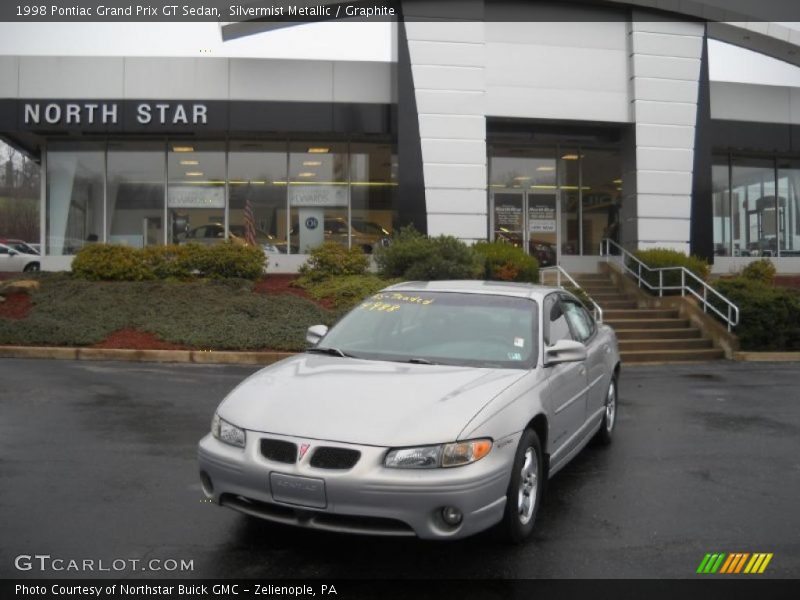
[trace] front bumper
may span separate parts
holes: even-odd
[[[505,498],[518,437],[506,438],[480,461],[463,467],[431,469],[390,469],[382,466],[388,448],[327,442],[323,445],[358,450],[362,455],[354,468],[342,470],[311,467],[309,460],[316,446],[324,444],[319,441],[247,431],[247,446],[243,449],[222,443],[209,434],[199,442],[198,459],[204,491],[214,502],[250,515],[286,524],[331,531],[380,535],[406,535],[429,539],[452,539],[470,536],[501,521],[505,505]],[[275,474],[324,480],[324,507],[315,507],[275,500],[271,484]],[[269,460],[260,453],[260,441],[264,437],[312,445],[305,457],[292,464]],[[446,506],[456,507],[463,513],[463,520],[456,526],[447,525],[441,518],[441,509]]]

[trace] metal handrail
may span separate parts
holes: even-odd
[[[622,270],[635,277],[640,288],[644,285],[649,291],[658,292],[659,297],[663,297],[663,291],[680,290],[681,296],[685,296],[687,291],[702,303],[704,312],[708,312],[709,309],[727,324],[728,332],[739,323],[739,307],[687,268],[680,266],[671,267],[651,268],[627,250],[612,240],[605,238],[600,243],[600,255],[605,257],[607,262],[613,258],[619,257],[618,263]],[[679,271],[681,275],[681,285],[664,286],[664,274],[668,271]],[[709,293],[723,302],[727,309],[727,315],[708,301]],[[643,276],[643,270],[652,273],[658,273],[658,285],[652,285]],[[687,280],[699,283],[702,288],[702,295],[687,284]],[[619,255],[611,255],[610,250],[612,246],[620,251]],[[636,265],[635,269],[630,267],[626,259],[630,259]]]
[[[571,275],[559,265],[553,265],[555,266],[546,267],[539,270],[539,279],[540,283],[543,283],[543,274],[550,272],[555,272],[557,275],[557,286],[561,288],[564,287],[561,282],[562,275],[576,288],[581,290],[586,296],[592,304],[594,313],[595,320],[598,322],[603,322],[603,313],[602,309],[594,300],[577,282]]]

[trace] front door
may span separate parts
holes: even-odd
[[[557,264],[558,247],[557,206],[557,193],[552,190],[537,190],[525,191],[513,191],[493,192],[491,203],[491,224],[494,241],[503,241],[522,248],[529,254],[535,256],[542,267]]]

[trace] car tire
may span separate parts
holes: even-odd
[[[531,429],[526,429],[523,433],[517,448],[513,463],[510,481],[506,497],[506,505],[500,532],[505,541],[513,543],[522,543],[531,534],[541,500],[545,481],[544,461],[540,442],[537,433]]]
[[[36,272],[40,271],[40,266],[38,262],[33,262],[35,263],[30,263],[24,267],[24,272]]]
[[[617,418],[617,395],[618,391],[617,376],[613,375],[609,384],[609,387],[606,395],[605,410],[600,428],[595,436],[595,440],[602,445],[609,445],[612,440]]]

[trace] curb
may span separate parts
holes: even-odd
[[[739,351],[733,353],[733,360],[747,362],[800,362],[800,352],[749,352]]]
[[[186,350],[145,350],[55,347],[0,346],[0,358],[62,359],[67,360],[103,360],[137,362],[217,364],[263,365],[268,365],[294,355],[290,352],[252,352]]]

